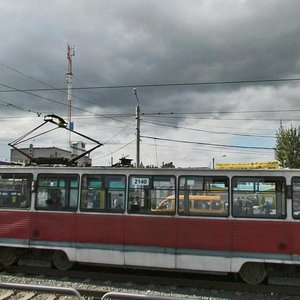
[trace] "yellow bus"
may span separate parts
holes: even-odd
[[[213,194],[215,195],[188,195],[189,202],[184,201],[184,195],[179,195],[179,213],[187,212],[193,214],[227,214],[227,206],[225,201],[221,200],[221,196]],[[160,202],[155,210],[155,211],[160,212],[175,212],[175,195],[170,195]]]

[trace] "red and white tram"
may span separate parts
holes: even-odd
[[[94,167],[87,168],[67,167],[0,167],[0,264],[9,265],[42,254],[42,258],[49,258],[58,269],[68,269],[76,262],[93,264],[183,271],[225,273],[239,273],[244,281],[254,284],[262,282],[267,276],[269,266],[300,265],[300,170],[210,170],[198,169],[116,168]]]

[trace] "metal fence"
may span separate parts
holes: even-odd
[[[179,298],[159,296],[144,295],[138,294],[125,293],[113,292],[108,292],[100,299],[103,300],[121,300],[125,299],[134,300],[141,300],[139,299],[148,300],[182,300],[187,298]]]
[[[70,288],[58,287],[54,287],[35,285],[22,284],[4,283],[0,283],[0,288],[7,289],[13,289],[25,291],[36,291],[61,294],[72,295],[76,297],[77,299],[81,300],[83,299],[80,294],[76,289]]]

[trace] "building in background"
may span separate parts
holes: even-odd
[[[28,148],[19,148],[19,150],[11,149],[11,162],[25,164],[23,165],[27,165],[30,163],[30,159],[22,153],[24,153],[33,158],[34,164],[42,165],[47,166],[59,165],[63,165],[75,157],[85,152],[85,143],[81,142],[72,143],[73,152],[59,148],[55,147],[33,147],[33,144]],[[90,157],[84,156],[76,160],[77,166],[84,167],[88,167],[92,165],[92,161]]]

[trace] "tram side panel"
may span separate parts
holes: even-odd
[[[233,235],[232,244],[232,250],[238,252],[248,253],[253,252],[257,253],[257,257],[268,257],[264,254],[276,255],[293,253],[294,249],[293,244],[291,239],[292,223],[284,220],[275,221],[267,220],[257,220],[245,219],[243,220],[236,220],[232,222]]]
[[[1,246],[12,247],[28,247],[29,242],[31,234],[31,213],[28,211],[4,210],[0,211],[0,236]]]
[[[230,271],[231,236],[230,223],[225,219],[195,218],[180,218],[172,216],[122,215],[109,215],[98,213],[85,213],[77,215],[77,239],[76,260],[83,262],[103,264],[110,264],[143,267],[164,268],[176,270],[218,271],[225,272]]]
[[[76,230],[76,214],[72,212],[39,211],[32,214],[32,220],[31,245],[42,248],[53,249],[71,248],[74,247],[75,238]]]
[[[292,220],[294,221],[290,222],[288,230],[289,242],[288,246],[291,251],[289,251],[293,254],[292,256],[292,260],[299,264],[300,264],[300,242],[299,238],[300,228],[300,224],[299,220]]]
[[[31,228],[31,215],[30,211],[31,201],[31,189],[33,178],[32,174],[23,172],[19,173],[15,173],[10,170],[8,173],[2,171],[0,175],[0,242],[2,246],[11,247],[27,247],[30,238]]]
[[[175,219],[144,216],[139,216],[119,214],[87,213],[82,213],[77,216],[77,241],[76,257],[77,261],[100,264],[109,264],[125,266],[145,267],[166,268],[175,268],[175,259],[174,259],[176,240],[177,240]]]
[[[125,264],[129,266],[151,267],[158,268],[176,269],[176,252],[178,236],[178,219],[173,216],[155,216],[131,215],[126,218],[125,227]]]
[[[121,214],[107,214],[98,212],[94,213],[83,212],[77,215],[76,251],[76,260],[82,262],[100,264],[124,265],[124,246],[125,242],[124,240],[125,216]]]
[[[232,238],[231,231],[231,222],[225,218],[200,217],[190,218],[186,218],[179,218],[178,231],[178,236],[176,262],[176,269],[182,269],[199,271],[224,272],[230,272],[230,259],[232,254],[231,249]]]

